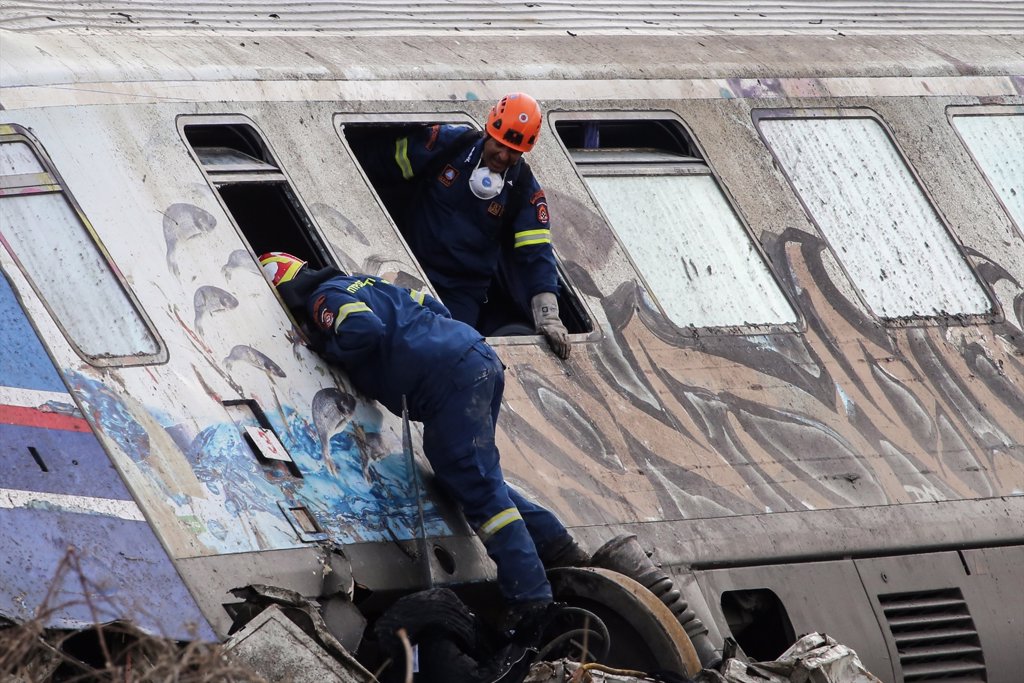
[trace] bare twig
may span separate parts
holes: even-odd
[[[402,644],[405,652],[406,665],[405,678],[405,683],[413,683],[413,650],[406,631],[404,628],[399,628],[396,633]]]
[[[383,672],[392,664],[392,660],[389,656],[389,658],[385,659],[378,669],[373,674],[375,679],[379,679]]]
[[[113,604],[103,589],[85,577],[80,559],[74,548],[69,548],[59,563],[44,597],[32,618],[22,623],[0,628],[0,682],[14,678],[31,681],[49,681],[57,672],[61,680],[71,683],[78,681],[93,683],[136,683],[164,681],[179,683],[268,683],[258,673],[228,658],[220,645],[195,641],[182,645],[174,640],[148,634],[125,622],[104,623],[104,614],[126,614],[128,609],[110,609]],[[103,665],[93,665],[79,660],[64,649],[67,640],[93,633],[103,658]],[[49,630],[46,625],[71,609],[84,606],[94,624],[84,631]],[[82,594],[74,600],[58,602],[57,597],[65,587],[68,577],[77,583]]]

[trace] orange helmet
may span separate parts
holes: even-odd
[[[276,287],[293,279],[299,272],[306,262],[290,254],[283,252],[269,252],[260,256],[259,260],[264,274],[272,283]]]
[[[521,152],[529,152],[534,146],[539,135],[541,127],[541,110],[535,99],[527,94],[518,92],[507,94],[490,111],[486,126],[487,133],[508,147]]]

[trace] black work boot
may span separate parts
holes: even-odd
[[[543,553],[541,559],[544,568],[548,570],[561,567],[588,567],[591,563],[591,557],[570,535],[565,542]]]
[[[544,618],[553,602],[545,600],[511,604],[507,609],[502,621],[501,630],[509,639],[526,644],[531,638],[531,633],[543,624]]]

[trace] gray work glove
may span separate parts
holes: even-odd
[[[544,335],[554,352],[562,359],[567,359],[572,352],[567,329],[560,320],[557,299],[554,293],[544,292],[533,296],[531,303],[536,331]]]

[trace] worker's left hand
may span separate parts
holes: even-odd
[[[570,356],[571,348],[568,331],[560,319],[557,299],[554,293],[544,292],[533,296],[531,303],[536,331],[544,335],[554,352],[562,359],[566,359]]]

